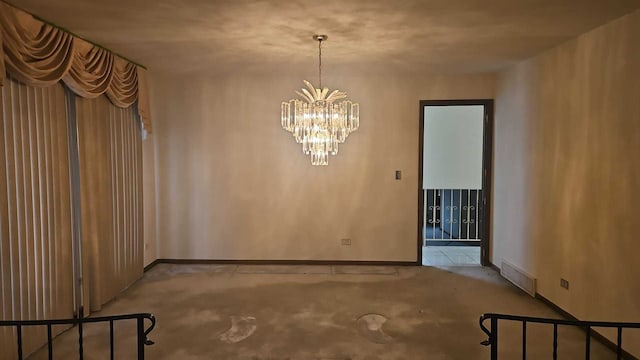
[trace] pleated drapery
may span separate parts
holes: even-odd
[[[59,83],[48,87],[38,88],[21,84],[8,77],[0,91],[0,210],[0,319],[38,319],[71,318],[74,310],[73,291],[72,230],[70,200],[68,143],[64,87]],[[15,330],[11,328],[0,328],[0,359],[13,359],[17,356]],[[25,354],[46,343],[46,328],[24,328],[23,333]],[[64,330],[54,327],[55,334]]]
[[[138,113],[146,131],[151,134],[152,130],[152,126],[151,119],[149,95],[147,75],[145,69],[137,66],[138,82]]]
[[[34,86],[47,86],[62,81],[79,96],[87,98],[94,98],[106,93],[112,103],[125,109],[138,101],[139,113],[147,131],[151,131],[151,121],[147,89],[144,69],[115,55],[104,49],[91,44],[68,33],[43,22],[24,12],[0,1],[0,41],[2,53],[0,57],[0,85],[4,84],[4,78],[6,71],[23,83]]]
[[[4,3],[0,2],[0,24],[2,32],[3,57],[7,68],[13,77],[23,83],[35,86],[49,86],[58,82],[69,71],[73,58],[75,41],[71,35],[45,24],[36,21],[26,13],[19,11]]]
[[[110,87],[113,75],[112,69],[114,60],[114,56],[106,50],[93,46],[85,42],[79,42],[79,49],[73,53],[73,63],[68,72],[64,74],[63,79],[65,83],[73,92],[82,97],[89,98],[94,98],[106,92],[109,87]]]
[[[81,205],[82,213],[82,238],[84,278],[88,279],[85,288],[85,308],[94,311],[142,276],[143,270],[142,157],[141,131],[137,123],[134,108],[124,109],[116,107],[105,98],[87,99],[76,97],[76,112],[79,148]]]
[[[131,63],[120,60],[118,57],[114,63],[113,70],[114,68],[111,85],[106,92],[107,95],[113,104],[121,108],[126,108],[134,104],[138,97],[138,77],[137,66]],[[135,79],[135,81],[131,81],[131,79]]]

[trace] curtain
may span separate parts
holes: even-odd
[[[148,82],[147,77],[146,70],[140,67],[139,66],[137,70],[138,76],[138,104],[137,102],[138,113],[144,126],[144,128],[148,133],[152,133],[152,128],[149,97]]]
[[[78,131],[82,220],[83,271],[85,279],[85,308],[94,311],[142,276],[143,272],[142,156],[141,131],[133,108],[125,109],[119,108],[110,103],[105,97],[86,99],[77,97],[76,102],[76,114]]]
[[[38,319],[69,318],[73,316],[74,307],[73,296],[72,240],[69,175],[69,167],[65,97],[63,86],[59,83],[45,88],[36,88],[23,85],[8,77],[0,91],[0,260],[0,318],[5,319]],[[17,356],[15,330],[3,327],[0,331],[0,359],[13,359]],[[46,342],[46,328],[31,328],[23,329],[25,355]],[[56,333],[64,330],[57,328]]]
[[[2,85],[6,66],[6,71],[23,83],[34,86],[50,86],[62,80],[73,91],[78,95],[87,98],[94,98],[106,93],[112,103],[119,107],[126,108],[141,100],[138,104],[140,114],[146,129],[150,132],[151,125],[146,79],[139,81],[140,73],[145,73],[143,69],[125,60],[102,48],[75,37],[69,33],[38,20],[29,14],[0,1],[0,86]]]
[[[72,317],[74,309],[74,249],[73,242],[75,225],[81,224],[83,293],[86,312],[97,309],[140,277],[143,271],[141,130],[138,120],[138,112],[147,132],[151,131],[149,104],[144,69],[119,57],[0,1],[0,83],[2,126],[0,137],[0,277],[0,316],[4,319],[47,319]],[[24,352],[28,353],[46,342],[45,328],[24,329]],[[13,329],[0,329],[0,360],[15,356],[15,337]],[[79,202],[69,180],[78,178],[79,171]],[[75,221],[72,210],[79,203],[81,207],[80,221]],[[73,92],[65,91],[62,82]],[[75,129],[79,138],[75,144]]]
[[[72,63],[74,51],[74,39],[71,35],[43,23],[39,23],[25,13],[18,11],[4,3],[0,3],[0,23],[2,30],[4,57],[7,70],[19,81],[29,85],[38,86],[48,86],[57,83],[68,71]]]

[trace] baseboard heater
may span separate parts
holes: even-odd
[[[503,259],[501,265],[500,274],[506,279],[533,297],[535,297],[536,293],[536,279],[527,273],[523,270],[508,262]]]

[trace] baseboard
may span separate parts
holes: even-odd
[[[487,266],[488,267],[497,272],[500,274],[501,271],[500,268],[491,262],[489,262]]]
[[[561,315],[563,318],[574,321],[579,321],[579,319],[574,316],[537,292],[535,298],[539,300]],[[617,349],[617,345],[594,329],[591,329],[592,336],[598,341],[615,352]],[[638,358],[623,349],[622,352],[622,358],[625,360],[639,360]]]
[[[143,271],[146,273],[147,272],[152,268],[159,263],[160,263],[160,259],[157,259],[145,266]]]
[[[157,259],[152,263],[145,267],[145,271],[160,263],[173,264],[214,264],[245,265],[339,265],[378,266],[416,266],[416,262],[412,261],[364,261],[342,260],[234,260],[212,259]]]

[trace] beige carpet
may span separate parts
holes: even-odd
[[[558,316],[554,312],[506,282],[494,270],[475,267],[441,269],[428,267],[381,267],[178,265],[159,264],[147,273],[145,277],[104,308],[98,315],[143,312],[155,313],[158,323],[150,337],[156,344],[146,348],[148,359],[244,359],[249,360],[322,359],[347,360],[404,359],[489,359],[489,349],[479,344],[486,338],[478,326],[478,318],[485,311],[548,317]],[[85,359],[108,359],[108,327],[93,324],[85,329]],[[552,328],[548,326],[529,326],[528,359],[551,359]],[[521,359],[520,326],[504,324],[500,330],[501,359]],[[560,328],[559,359],[583,358],[583,336],[580,331]],[[116,327],[116,359],[135,359],[135,326],[131,324]],[[57,339],[54,349],[56,359],[74,359],[77,340],[75,331],[70,331]],[[597,342],[592,347],[592,359],[612,358],[612,354]],[[46,359],[46,351],[35,355],[31,359]]]

